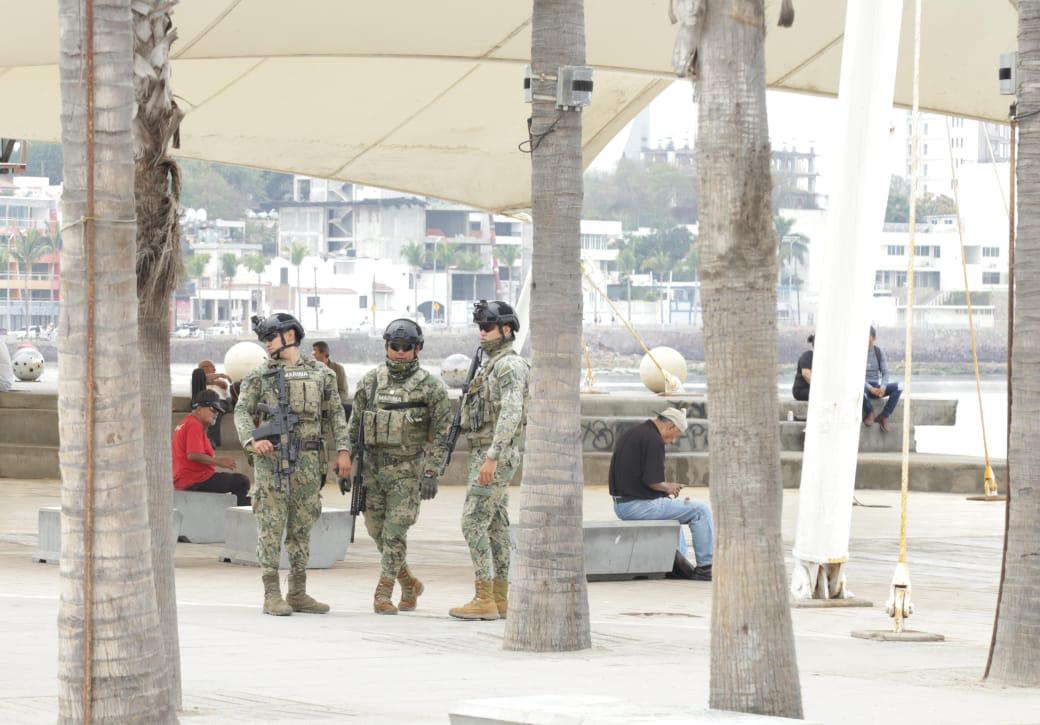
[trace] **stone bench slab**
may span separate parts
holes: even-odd
[[[50,507],[41,507],[38,512],[38,536],[37,547],[32,556],[33,562],[52,564],[58,564],[60,560],[61,546],[61,509],[58,505]],[[174,532],[179,536],[183,518],[182,513],[174,508],[173,515]]]
[[[194,491],[174,491],[173,496],[174,508],[181,511],[184,517],[179,540],[196,544],[221,543],[225,541],[226,518],[226,509],[236,506],[237,500],[235,495]]]
[[[618,521],[585,522],[583,526],[583,536],[586,576],[589,581],[597,581],[642,578],[660,578],[672,570],[681,526],[675,521]]]
[[[324,507],[310,534],[310,553],[306,568],[313,569],[329,568],[345,558],[349,542],[351,519],[349,510]],[[257,553],[258,534],[255,517],[251,508],[234,506],[226,509],[226,536],[224,549],[219,557],[220,561],[249,566],[258,566]],[[280,567],[287,569],[289,565],[283,539]]]
[[[557,696],[548,695],[493,698],[466,701],[453,708],[449,714],[451,725],[650,725],[659,723],[663,725],[779,725],[783,723],[811,725],[810,721],[717,710],[694,710],[688,705],[663,705],[605,696]]]

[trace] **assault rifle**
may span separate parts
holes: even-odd
[[[483,358],[483,349],[478,349],[474,356],[463,386],[463,391],[452,423],[445,437],[446,450],[439,468],[439,476],[443,477],[446,471],[461,431],[461,419],[462,413],[472,394],[471,385]]]
[[[295,428],[299,422],[299,416],[291,411],[287,397],[284,367],[280,366],[271,372],[264,373],[264,377],[273,377],[278,399],[277,405],[257,404],[257,411],[269,417],[268,423],[254,429],[251,436],[254,441],[267,440],[274,445],[278,454],[278,462],[276,466],[276,490],[285,492],[288,497],[291,475],[295,470],[300,447]]]
[[[356,520],[359,514],[364,513],[366,508],[367,488],[364,483],[365,435],[364,410],[359,410],[358,438],[354,447],[354,456],[352,462],[352,477],[339,477],[338,483],[342,496],[351,493],[350,513],[351,517],[351,525],[350,542],[353,543],[355,539]],[[371,406],[374,402],[375,394],[379,377],[375,377],[371,386],[366,407]]]

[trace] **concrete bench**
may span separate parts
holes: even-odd
[[[234,507],[237,502],[236,495],[228,493],[214,493],[194,491],[175,491],[173,495],[174,508],[181,511],[184,518],[179,540],[196,544],[221,543],[225,541],[226,511],[229,507]]]
[[[329,568],[345,558],[349,541],[351,519],[349,509],[323,508],[319,519],[311,531],[310,542],[310,554],[306,568],[314,569]],[[220,561],[243,565],[258,566],[257,553],[258,534],[255,517],[250,507],[231,507],[226,510],[226,536],[224,550],[219,557]],[[280,563],[281,569],[290,567],[283,544]]]
[[[32,557],[33,562],[52,564],[59,564],[61,548],[61,509],[58,505],[51,507],[40,507],[38,514],[38,537],[37,548]],[[181,511],[174,509],[173,514],[174,533],[179,537],[183,517]]]
[[[584,522],[583,527],[583,536],[586,576],[589,581],[599,581],[644,578],[660,578],[672,571],[680,529],[679,523],[675,521],[616,521]]]
[[[718,710],[695,710],[688,705],[671,705],[605,696],[580,696],[535,695],[479,699],[463,702],[451,709],[449,716],[451,725],[587,725],[591,723],[602,725],[625,725],[657,723],[679,725],[715,724],[720,725],[768,725],[785,723],[806,725],[809,721]]]

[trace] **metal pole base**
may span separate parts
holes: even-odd
[[[851,632],[851,637],[876,641],[915,642],[940,642],[945,641],[944,636],[940,634],[924,632],[912,630],[905,630],[898,632],[890,630],[857,630]]]
[[[974,495],[972,496],[967,496],[965,500],[972,501],[980,501],[1003,502],[1007,500],[1007,495]]]
[[[831,608],[854,607],[873,607],[873,602],[861,598],[853,597],[848,598],[824,599],[791,599],[790,604],[791,608]]]

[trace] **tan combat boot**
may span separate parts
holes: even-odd
[[[282,598],[279,585],[278,573],[262,574],[265,593],[263,608],[263,613],[278,616],[282,616],[291,615],[293,611],[292,607]]]
[[[391,598],[393,591],[395,580],[391,578],[380,578],[379,582],[375,591],[373,606],[374,612],[378,614],[385,614],[396,615],[399,611],[394,605]]]
[[[307,613],[322,614],[330,612],[330,608],[328,604],[317,601],[306,593],[306,571],[292,571],[289,576],[289,587],[286,601],[293,611]]]
[[[419,580],[404,565],[398,575],[397,580],[401,585],[402,594],[397,607],[399,611],[415,611],[417,607],[417,599],[424,591],[424,584]]]
[[[492,592],[492,581],[475,580],[475,596],[470,602],[461,607],[450,609],[449,614],[453,617],[466,620],[496,620],[500,618],[499,611]]]
[[[505,619],[507,615],[508,604],[507,603],[509,584],[508,580],[502,579],[495,579],[493,583],[493,594],[500,618]]]

